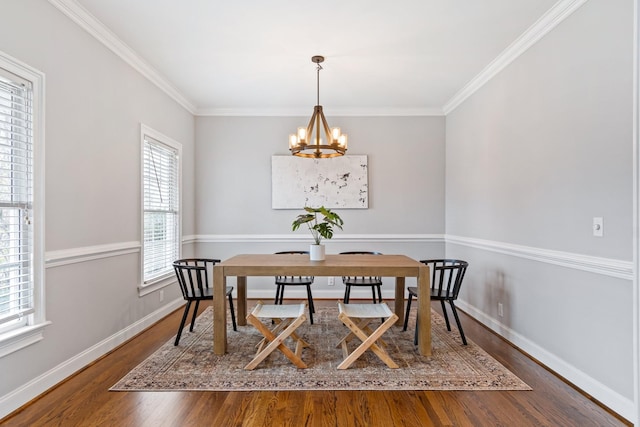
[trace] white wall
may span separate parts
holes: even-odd
[[[338,230],[327,246],[328,254],[349,250],[375,250],[385,253],[405,253],[418,259],[443,255],[444,209],[444,117],[331,117],[327,108],[327,119],[331,126],[338,126],[349,135],[349,154],[367,155],[369,172],[369,209],[336,210],[345,221],[344,231]],[[264,253],[293,249],[307,250],[311,239],[306,229],[291,233],[291,223],[301,210],[271,210],[271,155],[288,154],[287,136],[310,117],[197,117],[196,122],[196,228],[198,232],[197,254],[222,258],[245,252]],[[342,286],[327,288],[325,279],[318,279],[313,292],[320,297],[335,297],[344,291]],[[249,290],[250,296],[274,296],[273,282],[262,281],[261,285],[253,284]],[[393,287],[385,286],[389,296],[393,296]]]
[[[440,117],[332,117],[327,108],[329,122],[350,134],[350,153],[369,155],[370,209],[344,210],[345,228],[328,245],[329,253],[358,249],[407,254],[418,259],[439,256],[444,252],[443,233],[448,234],[447,254],[471,261],[461,304],[472,314],[623,415],[633,418],[631,262],[632,254],[632,83],[631,78],[632,0],[591,0],[446,118]],[[184,207],[183,235],[194,236],[195,245],[185,247],[185,253],[225,258],[241,252],[269,252],[308,245],[304,232],[290,233],[290,224],[297,212],[271,210],[270,159],[273,154],[286,154],[286,136],[309,117],[199,117],[195,118],[44,0],[13,0],[3,3],[0,50],[46,73],[46,250],[49,261],[46,272],[47,318],[54,323],[45,330],[45,340],[1,359],[0,417],[153,321],[179,295],[175,287],[166,289],[164,304],[155,293],[139,298],[139,137],[141,122],[183,143]],[[592,216],[605,217],[605,238],[597,239],[590,236]],[[320,282],[315,291],[319,297],[331,297],[343,291]],[[265,280],[256,290],[273,296],[273,284]],[[496,316],[497,301],[504,303],[505,317]],[[110,246],[126,249],[108,257]]]
[[[177,287],[165,288],[165,301],[161,304],[157,292],[140,298],[137,289],[140,282],[140,124],[144,123],[183,144],[184,180],[184,235],[194,234],[193,194],[194,117],[173,100],[47,2],[40,0],[3,1],[0,31],[0,50],[46,74],[45,240],[47,264],[45,276],[46,318],[53,323],[44,330],[44,340],[0,359],[0,417],[111,348],[150,322],[180,295]]]
[[[465,258],[471,263],[462,294],[466,309],[559,373],[628,418],[633,420],[633,329],[632,272],[633,200],[632,141],[633,0],[590,0],[447,117],[446,208],[447,256]],[[605,217],[604,238],[592,237],[592,217]],[[504,303],[505,317],[497,317],[497,302]]]

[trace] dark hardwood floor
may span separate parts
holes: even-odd
[[[531,386],[534,391],[500,391],[460,392],[420,391],[240,392],[108,392],[112,385],[175,334],[182,310],[179,310],[19,410],[0,421],[3,426],[285,426],[561,426],[616,426],[631,425],[602,407],[513,347],[465,314],[461,316],[466,335]],[[318,301],[318,304],[335,304],[334,301]]]

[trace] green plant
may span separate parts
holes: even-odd
[[[343,221],[338,214],[322,206],[318,208],[305,207],[304,209],[307,213],[298,215],[292,224],[292,230],[295,231],[303,224],[307,225],[316,244],[319,245],[322,239],[322,238],[331,239],[333,235],[333,226],[334,226],[342,230]],[[322,215],[321,221],[318,220],[318,214]]]

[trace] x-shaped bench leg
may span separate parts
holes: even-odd
[[[368,335],[360,328],[364,328],[370,331],[367,325],[369,322],[365,319],[361,324],[362,326],[357,325],[353,320],[343,313],[340,313],[338,317],[352,332],[341,340],[338,346],[342,345],[345,354],[345,358],[342,363],[336,369],[346,369],[362,355],[367,349],[371,349],[389,368],[397,368],[399,367],[391,358],[385,350],[375,343],[382,335],[388,329],[397,321],[398,316],[394,314],[388,318],[375,330]],[[353,335],[359,338],[363,342],[350,354],[348,354],[347,343]]]
[[[357,327],[363,331],[368,337],[374,331],[368,325],[375,319],[369,318],[365,318],[363,319],[355,319],[360,321],[358,323],[354,322],[352,323],[356,323]],[[357,338],[353,331],[351,332],[341,340],[338,346],[342,343],[346,343],[350,342],[353,338]],[[384,346],[388,346],[381,336],[376,343],[382,344]]]
[[[246,365],[244,369],[248,370],[252,370],[270,354],[275,350],[278,349],[295,365],[299,368],[307,368],[307,366],[302,360],[300,356],[303,347],[308,345],[298,337],[295,331],[300,325],[306,321],[306,315],[303,314],[299,317],[292,320],[280,334],[276,336],[273,331],[269,329],[256,317],[251,314],[247,316],[247,321],[259,330],[270,343],[263,348],[258,350],[258,353],[250,363]],[[283,342],[290,336],[292,336],[297,343],[295,352],[291,351]],[[277,331],[279,326],[285,322],[281,321],[275,329]]]

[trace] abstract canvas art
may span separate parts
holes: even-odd
[[[299,209],[305,206],[334,208],[357,209],[368,209],[368,167],[366,155],[354,155],[323,159],[314,159],[291,156],[272,156],[272,209]]]

